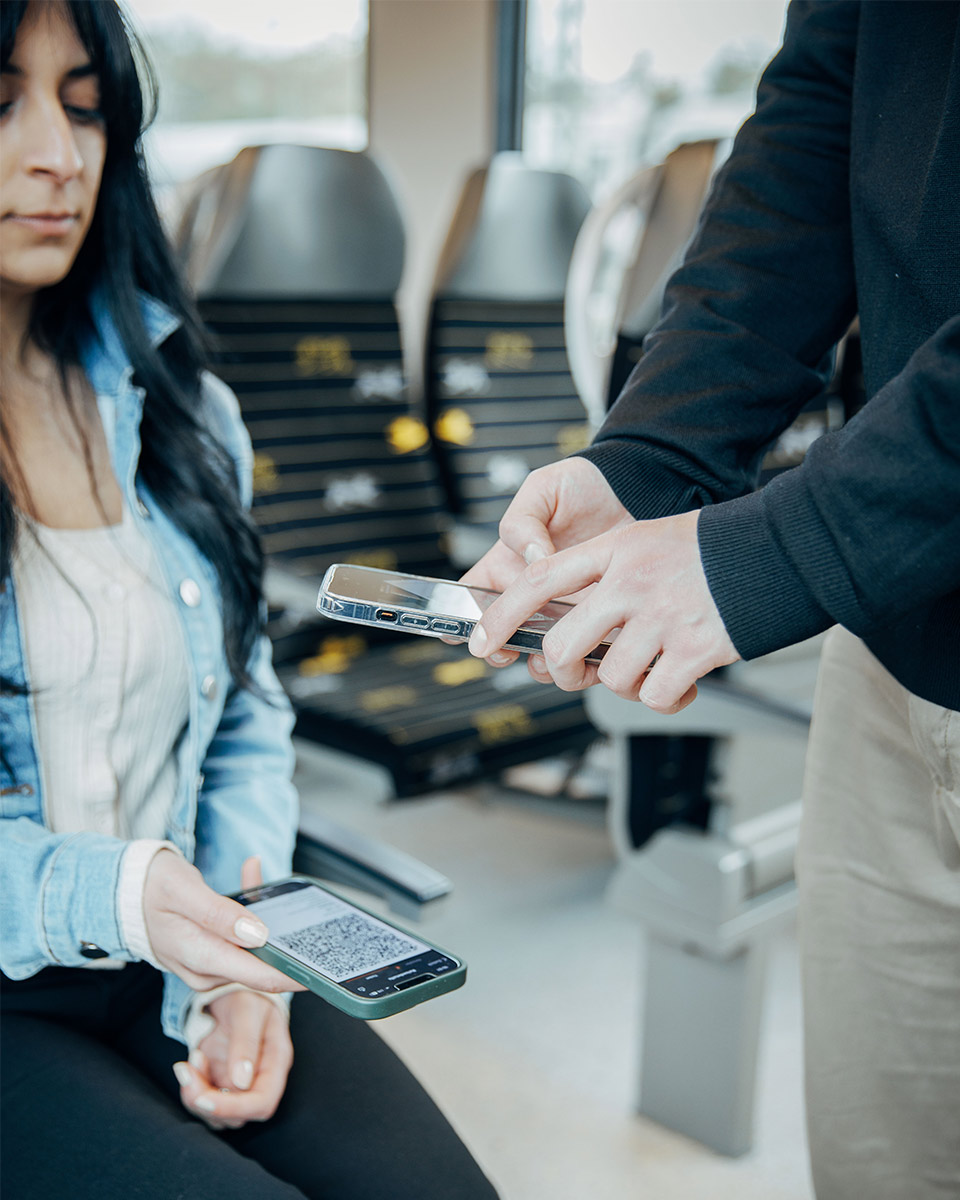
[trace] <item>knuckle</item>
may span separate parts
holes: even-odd
[[[551,562],[549,558],[541,558],[528,565],[523,572],[523,578],[525,583],[530,590],[537,591],[548,583],[551,572]]]

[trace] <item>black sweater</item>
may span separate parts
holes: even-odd
[[[643,356],[586,456],[597,465],[633,516],[651,518],[705,506],[699,522],[700,551],[711,591],[739,654],[749,659],[840,624],[860,636],[902,685],[925,699],[960,710],[960,4],[953,0],[793,0],[782,48],[761,79],[755,115],[743,126],[709,196],[697,235],[667,289],[661,320],[645,341]],[[816,441],[801,464],[755,492],[762,454],[823,385],[830,351],[859,311],[868,404],[842,429]]]

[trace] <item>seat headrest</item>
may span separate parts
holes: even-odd
[[[402,219],[392,189],[377,163],[367,153],[296,145],[276,144],[245,149],[231,162],[202,175],[188,203],[176,238],[191,283],[200,298],[300,298],[393,297],[399,285],[404,262],[404,235]]]
[[[576,237],[591,204],[585,188],[572,176],[559,172],[535,169],[525,164],[519,152],[504,152],[493,157],[488,167],[472,174],[464,189],[438,269],[435,293],[438,297],[502,300],[562,300],[569,263]]]

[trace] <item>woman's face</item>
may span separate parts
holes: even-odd
[[[13,52],[0,80],[0,286],[8,293],[28,294],[59,282],[67,275],[80,249],[94,215],[106,151],[106,131],[99,112],[99,80],[62,4],[33,0],[19,28]]]

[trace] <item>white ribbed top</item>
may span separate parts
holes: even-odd
[[[134,842],[124,857],[121,882],[121,925],[142,921],[142,879],[165,831],[176,793],[177,775],[174,747],[188,717],[188,674],[186,649],[179,619],[151,545],[127,510],[120,525],[80,530],[51,528],[23,519],[13,566],[36,729],[47,826],[55,832],[94,831],[127,839],[151,839],[150,844]],[[149,958],[142,930],[134,930],[132,949]],[[137,911],[123,913],[133,902]]]

